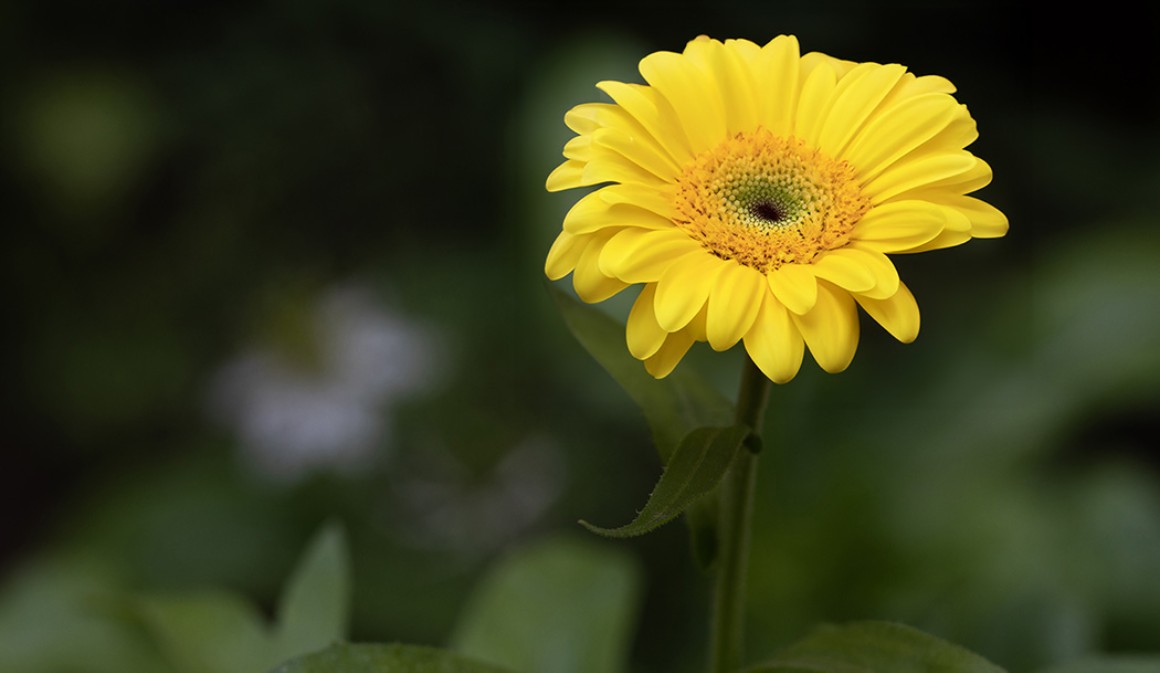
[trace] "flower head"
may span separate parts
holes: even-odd
[[[919,307],[886,254],[927,251],[1005,234],[1008,224],[1001,211],[968,195],[991,181],[991,167],[964,149],[977,137],[974,119],[952,96],[955,86],[940,76],[913,76],[902,65],[846,62],[817,52],[801,55],[796,37],[781,35],[762,47],[744,40],[717,41],[702,36],[688,43],[683,53],[653,52],[639,63],[646,85],[607,81],[597,84],[614,102],[577,105],[565,115],[565,123],[578,134],[563,148],[566,159],[546,180],[549,191],[601,185],[572,206],[544,266],[553,281],[572,272],[574,288],[583,301],[599,302],[634,284],[644,284],[626,324],[628,349],[657,378],[668,375],[695,341],[707,341],[714,350],[725,350],[742,341],[751,358],[772,381],[785,382],[797,375],[806,346],[823,369],[838,373],[851,363],[859,337],[857,305],[903,343],[915,339],[919,326]]]

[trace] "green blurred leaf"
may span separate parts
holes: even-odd
[[[350,586],[345,536],[339,524],[328,524],[317,534],[301,560],[288,585],[282,599],[278,625],[274,638],[274,654],[281,660],[299,654],[319,649],[346,637]]]
[[[275,669],[272,673],[511,673],[502,669],[466,659],[452,653],[431,648],[403,645],[356,645],[338,644],[318,653],[309,655],[284,664]]]
[[[119,599],[123,578],[106,566],[86,558],[38,558],[5,579],[0,587],[0,671],[19,673],[59,673],[65,671],[91,673],[177,673],[161,659],[155,648],[142,646],[138,625],[109,617],[125,606]]]
[[[611,537],[630,537],[645,534],[678,516],[701,498],[715,489],[728,469],[735,455],[751,431],[743,424],[720,428],[699,428],[689,433],[678,446],[645,506],[631,523],[615,529],[608,529],[581,522],[590,531]],[[697,523],[701,529],[712,524],[699,519]]]
[[[569,329],[581,344],[630,396],[642,410],[651,429],[656,446],[663,462],[667,463],[673,451],[686,435],[697,428],[705,426],[723,426],[731,423],[734,415],[733,404],[709,383],[687,367],[661,380],[654,379],[628,351],[625,341],[625,327],[599,310],[580,302],[567,293],[553,286],[550,291]]]
[[[201,595],[182,597],[162,597],[142,599],[137,604],[138,614],[168,660],[182,673],[250,673],[267,669],[279,660],[270,657],[265,626],[257,612],[248,604],[231,595],[218,593],[207,593]]]
[[[748,669],[749,673],[1004,673],[1002,669],[968,650],[904,625],[884,622],[862,622],[841,626],[823,625],[770,662]]]
[[[141,598],[130,606],[168,662],[180,673],[249,673],[266,670],[287,659],[320,649],[345,637],[348,607],[348,566],[344,537],[340,527],[333,524],[325,527],[317,534],[302,557],[284,592],[278,626],[272,632],[253,606],[232,594],[210,592],[181,596]]]
[[[1039,673],[1160,673],[1160,656],[1139,657],[1133,656],[1117,656],[1086,659],[1044,669]]]
[[[517,671],[540,673],[615,673],[624,669],[637,609],[639,580],[637,568],[626,554],[589,541],[564,538],[547,541],[518,551],[494,568],[481,582],[464,610],[452,641],[452,650]]]

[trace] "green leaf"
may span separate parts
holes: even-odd
[[[319,531],[300,561],[282,597],[278,625],[273,637],[273,648],[278,660],[284,660],[296,655],[320,649],[346,637],[350,587],[347,553],[344,532],[339,524],[329,524]]]
[[[687,367],[661,380],[654,379],[628,351],[625,340],[625,327],[598,309],[582,303],[564,291],[552,286],[550,291],[569,329],[581,344],[630,396],[643,412],[649,425],[662,462],[667,463],[671,454],[686,435],[697,428],[707,426],[724,426],[733,422],[734,405],[714,387]]]
[[[300,561],[283,595],[278,626],[272,631],[251,604],[231,594],[208,592],[181,596],[149,597],[136,600],[129,605],[130,611],[144,626],[167,662],[182,673],[251,673],[265,670],[294,656],[317,650],[345,637],[349,593],[347,560],[343,533],[337,525],[328,525],[317,534]]]
[[[194,596],[145,598],[135,604],[137,614],[167,660],[181,673],[250,673],[267,669],[279,660],[270,657],[265,626],[257,612],[248,604],[231,595],[220,593],[207,593]]]
[[[305,656],[280,666],[270,673],[512,673],[502,669],[467,659],[452,653],[431,648],[405,645],[362,645],[336,644],[321,652]]]
[[[678,446],[645,506],[631,523],[615,529],[606,529],[581,521],[590,531],[611,537],[631,537],[646,533],[678,516],[705,495],[715,489],[728,469],[734,457],[751,430],[741,424],[723,428],[699,428],[689,433]]]
[[[527,673],[616,673],[624,669],[639,601],[639,571],[629,556],[588,539],[555,538],[515,552],[487,574],[468,601],[452,640],[452,649],[477,659]]]
[[[27,673],[75,672],[94,673],[178,673],[165,663],[156,647],[147,646],[141,637],[139,621],[125,617],[126,603],[121,594],[124,590],[121,575],[104,563],[92,559],[66,555],[38,556],[23,567],[14,569],[0,584],[0,671]]]
[[[769,662],[749,669],[747,673],[1004,673],[1002,669],[968,650],[904,625],[884,622],[862,622],[839,626],[822,626]]]
[[[1039,673],[1160,673],[1160,656],[1124,656],[1091,658],[1051,667]]]

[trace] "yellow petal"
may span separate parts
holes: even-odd
[[[1009,225],[1007,216],[996,208],[987,203],[973,197],[957,195],[948,195],[938,201],[965,215],[971,226],[971,236],[977,238],[991,238],[1002,237],[1007,233]]]
[[[682,331],[686,332],[695,342],[703,342],[707,341],[707,327],[708,303],[706,302],[694,317]]]
[[[664,343],[668,334],[659,325],[656,320],[654,310],[654,302],[656,283],[646,285],[638,296],[628,317],[626,329],[626,343],[631,354],[639,360],[645,360],[655,355]]]
[[[694,343],[694,339],[685,331],[680,331],[667,336],[663,344],[656,353],[645,361],[645,369],[658,380],[668,376]]]
[[[553,170],[546,180],[546,190],[552,192],[565,190],[587,185],[583,179],[585,163],[574,160],[568,160]]]
[[[720,86],[725,99],[725,106],[727,133],[731,135],[742,132],[751,132],[760,124],[758,95],[760,91],[758,87],[752,62],[760,57],[761,49],[757,45],[746,40],[732,40],[725,40],[724,47],[716,52],[716,60],[710,64],[720,78]]]
[[[576,235],[586,233],[590,233],[610,224],[607,219],[608,205],[600,196],[600,190],[589,193],[580,198],[569,210],[564,218],[563,225],[564,230]]]
[[[943,94],[927,94],[902,101],[870,122],[839,158],[845,159],[859,169],[859,173],[864,181],[870,180],[911,151],[937,135],[960,113],[960,108],[950,96]]]
[[[947,220],[943,230],[933,238],[920,244],[900,249],[889,251],[898,254],[908,254],[946,248],[962,244],[971,238],[972,225],[966,214],[955,208],[950,207],[941,200],[937,202],[931,202],[931,207],[938,209]]]
[[[839,157],[849,142],[899,81],[905,72],[905,67],[897,65],[862,64],[839,82],[836,88],[826,117],[820,129],[817,145],[828,156]],[[865,68],[867,72],[861,76],[859,70]]]
[[[620,232],[605,245],[600,258],[600,269],[606,275],[617,278],[628,283],[656,283],[669,267],[688,254],[696,254],[701,251],[700,246],[680,230],[674,229],[651,231],[632,228]]]
[[[953,94],[957,90],[953,83],[941,76],[933,75],[926,75],[916,77],[912,80],[908,78],[905,85],[900,93],[906,96],[917,95],[928,93],[938,93]]]
[[[612,269],[624,263],[625,259],[631,256],[639,245],[641,238],[651,232],[645,229],[635,228],[627,228],[621,230],[609,239],[602,249],[598,263],[601,272],[610,277],[616,277],[617,274],[613,273]]]
[[[760,102],[760,117],[762,125],[776,135],[788,136],[794,133],[801,73],[800,48],[796,37],[783,35],[775,38],[762,48],[763,63],[761,69],[758,73],[759,89],[762,95]]]
[[[857,292],[869,290],[877,286],[877,279],[875,275],[862,260],[859,251],[844,248],[825,253],[813,263],[816,277],[830,282],[848,291]]]
[[[900,284],[898,290],[893,296],[886,299],[871,299],[854,295],[859,305],[877,322],[898,340],[904,343],[910,343],[917,337],[920,325],[920,313],[915,299],[905,284]]]
[[[602,189],[583,196],[566,214],[563,224],[563,229],[577,235],[594,232],[607,227],[629,227],[653,230],[674,228],[671,221],[652,212],[627,203],[611,204],[602,195]]]
[[[613,81],[601,81],[596,86],[607,94],[646,130],[680,166],[691,160],[693,155],[689,143],[677,117],[671,106],[660,94],[647,86]]]
[[[588,237],[581,237],[573,235],[566,231],[561,231],[552,245],[548,253],[545,265],[545,273],[549,279],[554,281],[564,277],[574,269],[588,242]]]
[[[568,159],[586,162],[592,158],[592,137],[585,135],[574,137],[567,142],[563,149],[563,155]]]
[[[823,281],[818,283],[818,297],[814,308],[804,315],[791,314],[791,318],[801,333],[813,357],[824,370],[830,373],[837,373],[846,369],[852,360],[857,347],[859,336],[859,325],[855,303],[850,294]]]
[[[744,338],[744,346],[751,359],[768,378],[777,383],[789,382],[799,371],[804,352],[804,344],[802,336],[793,322],[788,311],[770,295],[766,294],[754,324]]]
[[[971,239],[969,232],[961,231],[945,230],[930,240],[920,245],[892,252],[895,254],[909,254],[929,251],[948,248],[963,244]]]
[[[825,109],[831,98],[837,83],[837,75],[828,63],[822,62],[817,65],[805,79],[800,96],[795,121],[794,136],[808,140],[816,136],[816,132],[820,127]]]
[[[992,170],[986,162],[971,155],[975,162],[973,166],[966,172],[933,181],[914,190],[916,192],[932,190],[948,191],[960,194],[965,194],[979,189],[990,183],[992,178]],[[905,198],[909,198],[910,192],[900,195]]]
[[[627,204],[648,210],[670,221],[675,214],[673,204],[673,188],[669,186],[654,187],[650,186],[626,184],[608,185],[599,190],[600,197],[609,204]]]
[[[839,253],[857,261],[873,274],[876,282],[873,288],[869,290],[859,291],[862,296],[880,299],[886,298],[895,294],[900,283],[897,270],[892,261],[884,254],[875,250],[861,248],[859,243],[855,242],[850,246],[830,254]]]
[[[682,55],[691,62],[702,81],[701,87],[707,91],[714,91],[721,103],[720,110],[724,124],[721,130],[726,136],[754,130],[758,126],[757,105],[752,75],[737,48],[736,41],[730,41],[728,46],[716,40],[699,38],[688,43]],[[771,84],[766,80],[765,85]]]
[[[609,109],[619,109],[615,105],[604,103],[585,103],[573,107],[566,112],[564,118],[565,125],[574,132],[581,135],[589,134],[605,125],[600,120],[603,112]]]
[[[693,153],[700,153],[713,147],[726,137],[725,115],[721,97],[713,80],[690,59],[680,54],[662,51],[649,54],[640,61],[639,69],[645,80],[669,102],[680,121]],[[689,48],[697,48],[692,42]]]
[[[577,262],[572,278],[574,288],[579,298],[588,303],[596,303],[609,298],[625,288],[627,284],[617,279],[606,276],[599,270],[599,258],[605,243],[610,239],[613,232],[605,230],[593,236]]]
[[[872,117],[874,119],[886,114],[889,109],[909,99],[935,93],[940,94],[952,94],[955,90],[954,85],[944,78],[937,76],[926,76],[918,77],[907,71],[894,87]]]
[[[948,216],[942,207],[926,201],[910,200],[890,202],[871,209],[852,229],[850,237],[858,242],[863,249],[873,249],[882,252],[895,252],[923,244],[934,238],[944,230]]]
[[[767,282],[774,296],[792,312],[800,314],[806,313],[813,307],[817,297],[817,281],[813,270],[806,265],[794,264],[785,264],[767,274]]]
[[[658,322],[667,332],[674,332],[683,328],[692,320],[705,304],[710,290],[719,274],[725,265],[724,261],[711,255],[702,253],[687,255],[671,266],[660,278],[656,296],[655,309]]]
[[[755,269],[732,262],[725,264],[709,295],[706,328],[707,341],[714,350],[724,351],[736,344],[749,330],[757,316],[764,296],[768,291],[763,275]]]
[[[586,185],[594,185],[608,182],[658,186],[667,182],[647,170],[618,154],[611,152],[600,152],[588,161],[583,170],[582,179]]]
[[[965,148],[978,138],[977,123],[970,115],[966,106],[960,104],[958,112],[951,123],[936,136],[929,141],[924,148],[934,151],[953,150]]]
[[[847,74],[858,65],[856,62],[839,59],[820,52],[809,52],[801,56],[801,65],[803,75],[808,77],[812,73],[814,69],[820,65],[824,65],[830,68],[836,75],[839,79]]]
[[[871,198],[871,202],[877,205],[911,190],[935,187],[947,180],[956,180],[976,169],[977,159],[967,151],[953,151],[924,156],[915,160],[902,159],[864,185],[864,193]]]
[[[671,182],[681,172],[670,157],[659,152],[655,146],[646,140],[643,134],[637,135],[609,128],[601,128],[591,135],[593,142],[601,148],[613,151],[627,161],[666,182]]]
[[[680,172],[680,166],[660,142],[636,119],[626,110],[615,104],[587,104],[575,107],[565,115],[565,123],[574,130],[589,138],[600,148],[612,150],[661,177],[675,175]],[[577,156],[572,158],[582,159],[586,157]]]

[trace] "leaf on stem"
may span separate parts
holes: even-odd
[[[631,356],[625,342],[625,327],[598,309],[582,303],[558,288],[550,285],[549,290],[570,331],[595,360],[611,375],[641,409],[649,425],[662,462],[667,464],[673,451],[684,437],[696,428],[707,426],[721,426],[733,423],[734,405],[715,388],[688,367],[682,368],[664,379],[658,380],[649,375],[641,363]]]
[[[824,625],[768,662],[746,670],[746,673],[1005,673],[1002,669],[966,649],[907,626],[885,622],[861,622],[840,626]]]
[[[752,431],[742,424],[727,427],[714,427],[698,428],[687,434],[674,451],[658,483],[645,506],[631,523],[615,529],[605,529],[581,520],[582,524],[591,531],[605,536],[621,538],[642,535],[673,519],[698,501],[701,497],[715,489],[729,468],[738,450]]]

